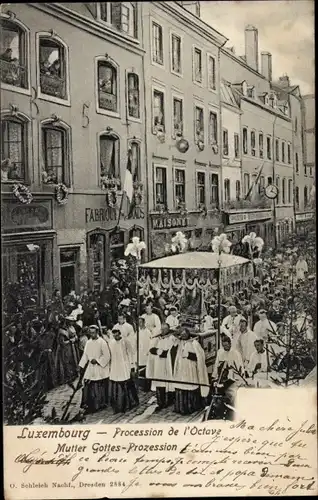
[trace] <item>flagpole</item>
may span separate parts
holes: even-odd
[[[121,199],[119,211],[118,218],[115,228],[116,230],[119,226],[120,220],[122,211],[123,203],[125,192],[126,191],[123,191]]]
[[[246,195],[244,199],[247,200],[250,196],[252,192],[254,187],[255,187],[259,180],[264,167],[265,162],[264,160],[261,166],[260,165],[259,171],[256,178],[253,182]]]

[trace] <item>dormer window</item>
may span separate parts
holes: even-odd
[[[265,101],[264,99],[265,105],[269,106],[270,102],[268,94],[265,95]]]
[[[99,16],[102,21],[107,23],[118,30],[126,34],[135,38],[139,37],[138,36],[137,29],[137,2],[105,2],[99,4]]]
[[[247,96],[250,98],[254,99],[255,97],[255,87],[253,86],[249,86],[251,87],[247,87]]]
[[[277,104],[277,99],[276,95],[272,93],[268,97],[269,104],[272,108],[276,108]]]

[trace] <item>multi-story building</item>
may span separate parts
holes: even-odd
[[[102,290],[106,282],[113,259],[123,256],[125,246],[134,234],[147,239],[146,208],[143,201],[146,184],[146,166],[144,103],[144,52],[142,46],[142,4],[136,2],[108,3],[63,3],[11,4],[1,10],[1,118],[2,134],[1,155],[3,236],[2,255],[3,278],[7,282],[18,283],[34,291],[35,300],[42,302],[46,291],[49,295],[53,289],[61,287],[63,295],[73,289],[78,292],[81,287]],[[122,206],[123,215],[119,218],[119,208],[128,156],[135,183],[135,202],[131,204],[124,200]],[[32,193],[33,199],[29,204],[17,200],[12,187],[21,182]],[[68,190],[68,201],[63,204],[64,185]]]
[[[292,126],[289,103],[279,99],[271,87],[272,71],[271,53],[261,52],[261,68],[259,68],[258,33],[257,28],[248,25],[245,30],[245,56],[237,56],[233,49],[221,48],[221,75],[231,82],[232,91],[239,105],[241,113],[241,134],[242,174],[241,203],[237,204],[237,208],[231,208],[225,207],[225,217],[229,225],[233,225],[233,230],[249,232],[253,231],[262,236],[267,243],[277,243],[284,237],[285,233],[292,230],[293,214],[293,147]],[[278,188],[278,198],[273,202],[269,202],[264,195],[264,188],[269,184],[276,184]]]
[[[149,236],[150,258],[158,257],[164,254],[166,244],[170,243],[172,234],[181,229],[189,238],[193,249],[211,240],[211,229],[221,226],[219,207],[221,191],[221,154],[220,85],[219,54],[220,48],[227,39],[200,19],[198,2],[145,2],[144,7],[144,43],[147,50],[145,62],[147,141],[148,176],[149,194]]]

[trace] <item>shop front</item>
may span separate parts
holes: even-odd
[[[31,308],[43,305],[52,294],[53,282],[53,252],[56,233],[53,229],[52,206],[52,200],[37,197],[28,205],[24,205],[9,198],[3,198],[2,204],[2,280],[5,307],[8,311],[15,312],[17,305],[17,300],[21,300],[23,308]]]
[[[272,245],[274,237],[273,228],[272,213],[271,209],[267,210],[259,210],[255,209],[250,211],[245,210],[240,211],[236,210],[224,212],[224,219],[225,231],[228,235],[230,240],[235,244],[241,241],[244,236],[249,233],[254,232],[263,239],[266,245]]]
[[[310,232],[315,231],[315,223],[314,212],[310,211],[312,212],[300,213],[296,213],[295,217],[296,229],[297,234],[304,235],[304,236]]]
[[[132,219],[124,208],[119,219],[119,206],[109,207],[105,202],[105,195],[94,195],[70,196],[68,203],[65,207],[58,207],[56,211],[57,231],[59,254],[59,267],[60,285],[62,296],[66,295],[73,290],[77,293],[84,289],[101,293],[109,281],[112,268],[119,259],[123,259],[126,246],[135,235],[144,241],[146,237],[144,216],[137,219],[136,213]]]
[[[164,214],[153,213],[149,215],[149,238],[150,260],[156,259],[166,255],[166,247],[171,244],[172,237],[179,231],[184,233],[189,242],[189,246],[191,250],[206,250],[210,245],[213,235],[214,230],[222,226],[219,214],[202,213],[200,210],[196,212],[190,212],[183,214],[179,212]]]

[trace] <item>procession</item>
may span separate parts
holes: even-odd
[[[232,253],[235,248],[223,233],[212,239],[210,252],[188,252],[188,242],[183,233],[177,231],[166,258],[140,265],[145,244],[136,238],[127,246],[125,259],[119,259],[113,266],[110,284],[101,295],[84,292],[79,296],[72,292],[62,300],[58,290],[44,311],[25,310],[17,287],[6,291],[5,362],[5,386],[6,410],[10,424],[21,417],[19,405],[11,409],[17,395],[17,386],[24,386],[25,396],[32,395],[31,401],[24,401],[24,408],[45,395],[49,401],[54,401],[54,392],[66,386],[64,402],[81,421],[94,414],[99,421],[107,414],[112,418],[136,415],[142,403],[142,414],[165,417],[167,411],[181,417],[201,420],[232,419],[235,414],[235,395],[239,387],[285,387],[304,384],[307,378],[316,378],[316,283],[315,236],[313,232],[304,239],[285,243],[275,254],[271,249],[263,250],[264,241],[253,233],[242,239],[240,254],[245,254],[249,259]],[[192,269],[197,256],[199,262],[216,259],[218,267],[215,272]],[[160,261],[175,260],[180,267],[183,258],[192,263],[189,269],[162,269]],[[240,268],[229,281],[228,273],[222,273],[222,259],[233,259],[234,268]],[[77,394],[77,408],[68,400]]]

